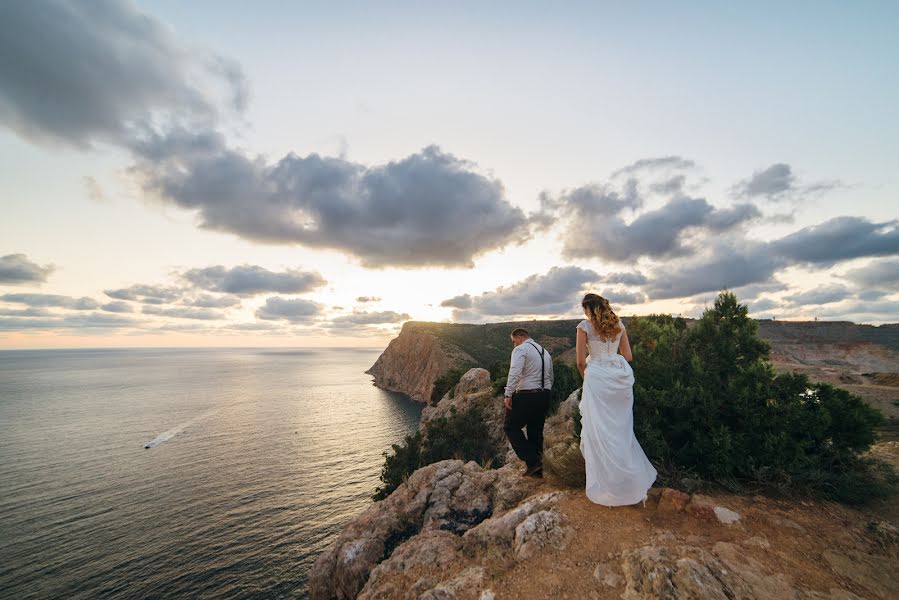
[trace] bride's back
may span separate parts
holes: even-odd
[[[584,320],[576,326],[586,332],[590,356],[604,356],[617,354],[621,338],[624,331],[624,327],[622,323],[618,332],[615,336],[610,339],[603,339],[596,333],[591,322],[587,320]]]

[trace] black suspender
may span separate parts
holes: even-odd
[[[545,370],[544,351],[542,348],[538,349],[536,345],[532,342],[527,342],[533,347],[537,350],[540,356],[541,360],[541,390],[545,390]]]

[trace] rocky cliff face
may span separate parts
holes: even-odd
[[[414,322],[407,322],[403,327],[399,336],[393,339],[375,363],[367,372],[374,377],[374,384],[379,388],[403,393],[420,402],[429,402],[436,379],[450,370],[465,365],[473,365],[477,362],[462,350],[440,339],[432,333],[418,328]]]
[[[689,494],[669,488],[652,488],[646,506],[608,508],[589,503],[580,487],[572,489],[549,472],[543,481],[522,476],[522,463],[510,451],[507,464],[498,469],[485,469],[475,463],[449,459],[419,469],[386,500],[378,502],[344,528],[336,542],[317,560],[309,580],[312,599],[363,599],[472,600],[570,598],[645,600],[663,598],[670,600],[702,598],[820,600],[892,599],[899,596],[899,531],[896,527],[897,501],[861,510],[826,502],[800,502],[760,497]],[[471,369],[438,404],[424,409],[423,430],[431,419],[478,405],[490,422],[493,434],[502,435],[489,378],[484,369]],[[581,398],[577,389],[546,424],[546,460],[574,455],[573,421]],[[880,457],[899,465],[899,443],[888,442],[874,447]]]

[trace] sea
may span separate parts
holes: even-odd
[[[406,396],[377,389],[364,371],[374,363],[381,351],[364,349],[105,349],[0,351],[0,598],[307,598],[311,565],[349,520],[366,509],[377,486],[384,452],[417,428],[422,406]]]

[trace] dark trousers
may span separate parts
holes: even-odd
[[[543,449],[543,432],[545,419],[549,408],[551,392],[546,391],[533,393],[515,393],[512,397],[512,410],[505,410],[504,425],[504,430],[517,456],[521,459],[530,467],[542,463]],[[521,428],[526,428],[527,432],[526,438]]]

